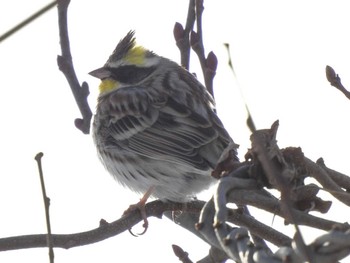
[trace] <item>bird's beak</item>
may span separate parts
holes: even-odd
[[[108,69],[110,68],[102,67],[100,68],[99,68],[88,73],[92,76],[100,79],[105,79],[111,77],[111,71]]]

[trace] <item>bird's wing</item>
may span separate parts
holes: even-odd
[[[184,163],[202,170],[206,170],[213,166],[217,160],[208,160],[210,155],[202,152],[204,148],[211,149],[210,144],[223,150],[230,140],[230,139],[223,127],[218,126],[222,124],[213,112],[211,118],[203,116],[180,103],[165,95],[159,96],[155,99],[151,99],[148,94],[139,88],[135,87],[124,91],[121,89],[111,95],[109,99],[111,107],[109,111],[110,117],[108,128],[110,136],[108,142],[109,146],[118,145],[118,147],[127,147],[128,150],[140,155],[150,158],[184,164]]]

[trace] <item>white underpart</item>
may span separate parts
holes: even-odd
[[[210,187],[216,180],[210,175],[212,170],[202,171],[187,165],[181,165],[169,162],[165,165],[163,160],[147,160],[139,159],[138,162],[139,171],[130,163],[126,161],[116,165],[113,160],[107,161],[102,160],[106,168],[118,182],[134,191],[138,193],[143,194],[153,187],[152,197],[169,200],[177,202],[183,202],[191,200],[198,193]],[[128,153],[119,152],[118,156],[128,155]],[[191,180],[184,175],[191,173]],[[146,170],[148,174],[144,174]]]

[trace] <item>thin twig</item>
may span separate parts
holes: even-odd
[[[345,88],[341,82],[341,80],[339,76],[332,67],[327,65],[326,68],[326,75],[327,79],[330,83],[333,86],[339,90],[349,99],[350,99],[350,92]]]
[[[189,35],[193,28],[195,20],[195,0],[190,0],[189,3],[188,11],[185,29],[183,28],[182,24],[178,23],[179,22],[175,23],[174,30],[174,37],[176,41],[176,45],[178,46],[180,52],[181,60],[181,64],[185,69],[189,70],[190,58],[190,44]]]
[[[46,190],[43,173],[41,160],[43,156],[43,155],[42,151],[35,156],[36,163],[37,162],[40,180],[42,192],[43,200],[44,200],[45,214],[47,229],[47,245],[49,249],[49,255],[50,263],[54,263],[54,256],[53,245],[51,229],[50,217],[49,213],[50,199],[47,197]]]
[[[225,43],[224,45],[226,48],[228,55],[228,65],[236,81],[238,89],[239,89],[242,101],[244,102],[247,114],[248,114],[247,121],[246,120],[247,124],[248,127],[252,133],[256,131],[256,127],[248,106],[247,101],[244,96],[241,88],[239,84],[237,76],[234,68],[233,65],[230,49],[230,47],[229,43]]]
[[[182,263],[194,263],[189,259],[188,254],[188,253],[184,251],[181,247],[176,245],[172,245],[172,246],[174,253]]]
[[[189,3],[186,26],[184,30],[183,26],[179,22],[175,23],[173,34],[180,52],[181,58],[181,65],[189,71],[190,53],[190,46],[195,51],[199,59],[201,66],[203,74],[205,85],[209,93],[214,97],[213,90],[213,80],[216,73],[217,65],[218,63],[216,55],[210,51],[206,59],[205,55],[203,42],[202,35],[202,14],[204,9],[203,4],[203,0],[190,0]],[[195,20],[197,25],[197,33],[193,31],[193,27]],[[189,34],[191,36],[189,39]]]
[[[195,0],[196,14],[196,18],[197,32],[192,31],[191,34],[191,40],[190,40],[192,48],[196,53],[200,62],[203,74],[205,85],[209,93],[214,97],[213,88],[213,80],[216,73],[217,65],[218,63],[216,55],[210,51],[206,59],[205,54],[203,39],[202,18],[203,10],[204,12],[203,0]]]
[[[69,0],[58,0],[58,18],[59,28],[60,42],[62,55],[57,57],[57,61],[59,68],[65,76],[68,82],[74,96],[75,100],[82,115],[82,119],[79,118],[75,120],[75,126],[79,129],[85,134],[89,134],[91,121],[92,117],[92,112],[88,104],[87,98],[89,94],[89,88],[87,83],[83,82],[81,86],[80,85],[74,69],[70,48],[68,32],[67,18],[67,14],[68,6],[70,2]]]
[[[1,42],[9,37],[36,19],[48,11],[55,6],[57,1],[53,1],[26,19],[11,29],[7,31],[7,32],[0,36],[0,42]]]
[[[203,0],[197,0],[195,1],[196,13],[196,21],[197,31],[191,33],[191,45],[194,51],[196,52],[200,62],[203,72],[204,75],[206,71],[204,71],[206,67],[205,62],[205,54],[203,42],[202,18],[203,10],[204,12]]]

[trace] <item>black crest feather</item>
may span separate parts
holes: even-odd
[[[132,31],[129,31],[125,37],[120,41],[110,57],[109,58],[106,63],[106,65],[110,62],[117,61],[123,58],[135,45],[136,44],[134,34],[135,36],[135,31],[131,30]]]

